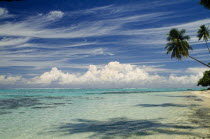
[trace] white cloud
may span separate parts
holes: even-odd
[[[56,66],[63,67],[69,67],[74,68],[79,67],[81,66],[75,65],[75,67],[71,67],[74,65],[70,64],[68,66],[69,61],[76,59],[88,58],[89,57],[94,56],[115,55],[111,53],[110,52],[110,51],[104,48],[99,48],[79,49],[76,48],[72,49],[61,49],[61,47],[56,47],[58,48],[53,48],[53,51],[45,50],[40,51],[35,48],[33,49],[22,49],[14,51],[10,51],[2,49],[0,52],[1,57],[0,62],[0,67],[20,66],[27,66],[39,68],[47,68]],[[29,45],[29,47],[33,47],[31,46]]]
[[[196,49],[191,52],[193,54],[199,54],[204,53],[208,53],[208,49],[206,48],[199,48],[201,49]]]
[[[2,22],[0,25],[0,36],[8,36],[0,41],[0,46],[16,46],[17,51],[9,51],[9,50],[0,52],[2,57],[0,60],[0,67],[13,66],[32,66],[38,68],[45,68],[57,66],[62,68],[67,67],[70,60],[84,58],[97,55],[113,55],[115,50],[111,47],[110,51],[101,47],[107,47],[102,43],[109,43],[109,39],[105,42],[101,39],[102,42],[91,40],[94,42],[84,42],[78,39],[78,42],[69,42],[75,38],[122,35],[126,36],[131,35],[122,41],[117,37],[114,43],[120,46],[126,45],[127,46],[146,44],[144,45],[159,45],[159,47],[164,47],[166,34],[173,27],[182,28],[186,28],[188,32],[191,35],[195,34],[199,25],[204,24],[210,24],[210,19],[205,19],[192,22],[157,28],[138,29],[132,28],[126,28],[128,23],[143,24],[150,22],[156,22],[156,20],[164,20],[170,16],[166,16],[170,12],[158,12],[143,14],[124,14],[130,11],[141,9],[137,5],[134,9],[128,6],[124,7],[111,6],[99,7],[92,9],[88,9],[84,12],[78,11],[73,14],[74,18],[68,18],[70,17],[66,12],[64,17],[70,19],[65,21],[65,26],[58,28],[50,25],[63,18],[64,14],[62,11],[52,11],[46,14],[41,14],[28,17],[20,21],[18,20],[11,20],[7,22]],[[137,72],[135,70],[139,69],[137,75],[142,75],[142,77],[149,77],[144,79],[150,83],[155,83],[157,87],[159,85],[153,81],[146,80],[150,77],[154,77],[160,78],[168,84],[169,79],[176,80],[186,79],[187,77],[172,75],[168,78],[155,74],[151,74],[152,71],[166,71],[167,69],[161,69],[154,68],[137,66],[139,67],[133,67],[134,71],[132,69],[129,75],[135,76],[133,73]],[[116,70],[109,69],[113,74],[113,78],[125,85],[130,86],[145,86],[137,82],[141,79],[138,79],[132,82],[125,80],[121,77],[128,77],[126,71],[118,75]],[[84,86],[81,81],[83,78],[86,82],[86,76],[90,76],[94,81],[96,80],[102,85],[100,78],[88,70],[89,74],[78,76],[76,75],[70,86]],[[67,73],[59,72],[59,77],[49,82],[48,85],[52,83],[63,85],[68,85],[70,76],[65,76]],[[94,13],[94,16],[100,15],[100,19],[99,17],[94,20],[79,21],[77,24],[72,24],[71,21],[86,14],[91,14]],[[50,44],[51,40],[43,41],[38,41],[28,42],[29,40],[38,39],[55,38],[53,42],[58,40],[61,44]],[[71,47],[85,46],[91,44],[90,48],[94,46],[98,46],[97,49],[65,49]],[[155,60],[141,63],[161,63],[172,62],[168,60]],[[119,86],[118,82],[110,81],[104,81],[104,83],[107,87],[113,85]],[[2,13],[0,10],[0,16],[8,17],[9,13],[7,9],[2,9]],[[101,71],[98,65],[96,67],[98,73],[107,71],[105,69]],[[37,83],[42,81],[47,83],[47,80],[43,79],[38,81],[39,77],[37,77]],[[70,38],[68,42],[60,40],[60,39]],[[156,6],[160,6],[164,2],[159,1]],[[191,73],[193,77],[197,78],[197,73]],[[196,42],[196,38],[194,37],[191,42]],[[97,12],[99,11],[106,14],[101,15]],[[45,49],[37,50],[40,48],[50,48],[49,50]],[[103,79],[110,77],[103,75]],[[140,71],[144,72],[146,74],[140,74]],[[49,42],[49,44],[43,43],[41,42]],[[57,72],[54,68],[53,73]],[[28,50],[30,46],[32,50]],[[26,50],[21,50],[27,47]],[[112,12],[108,10],[113,9]],[[123,68],[123,65],[119,70]],[[62,77],[60,77],[61,73],[62,73]],[[68,75],[74,75],[73,73]],[[41,44],[36,44],[38,42]],[[146,49],[150,47],[145,47]],[[140,5],[143,7],[147,7]],[[49,75],[51,75],[50,71]]]
[[[113,8],[117,8],[119,10],[111,12],[107,15],[100,15],[105,18],[92,21],[79,22],[76,24],[72,24],[72,22],[66,23],[65,27],[55,28],[48,28],[48,25],[51,24],[59,19],[63,18],[64,14],[62,11],[52,11],[47,14],[40,14],[37,16],[31,16],[24,20],[17,22],[8,22],[0,25],[0,36],[9,36],[39,38],[80,38],[87,37],[110,36],[121,35],[128,36],[128,35],[132,36],[132,39],[127,39],[124,41],[117,42],[118,44],[129,45],[137,45],[141,44],[152,45],[158,45],[166,43],[165,38],[165,34],[172,28],[183,28],[187,29],[187,33],[193,36],[190,44],[200,44],[204,42],[200,41],[198,42],[195,36],[197,31],[198,27],[203,24],[210,24],[210,19],[205,19],[186,23],[169,26],[165,26],[157,28],[139,29],[126,29],[122,28],[127,24],[136,22],[145,24],[145,22],[154,22],[157,20],[162,20],[166,18],[173,18],[170,16],[174,13],[168,12],[157,12],[144,14],[134,15],[122,15],[125,11],[127,12],[140,9],[136,7],[132,9],[130,5],[127,7],[119,7],[110,5],[112,6],[99,7],[92,9],[87,9],[83,11],[75,11],[73,19],[71,17],[68,21],[72,20],[77,17],[83,16],[84,14],[101,11],[107,11]],[[156,6],[161,6],[161,2],[158,1]],[[144,3],[148,6],[149,3]],[[169,2],[168,4],[174,4],[170,2]],[[68,18],[70,16],[65,16]]]
[[[148,68],[147,66],[139,66],[128,64],[122,64],[118,62],[111,62],[104,66],[90,65],[88,71],[82,74],[65,73],[55,67],[50,71],[46,72],[41,75],[28,80],[28,85],[37,85],[40,87],[56,87],[79,88],[165,88],[188,87],[196,87],[197,81],[203,76],[203,72],[208,69],[200,68],[190,68],[185,71],[186,75],[182,76],[178,76],[173,74],[169,75],[168,77],[159,75],[153,72],[161,70],[152,67]]]
[[[205,71],[209,70],[209,68],[206,68],[196,67],[194,68],[189,68],[185,71],[188,73],[195,73],[193,74],[203,73]]]
[[[155,72],[161,69],[154,67],[132,65],[130,64],[123,64],[116,62],[111,62],[104,66],[98,65],[90,65],[87,72],[78,74],[79,73],[65,73],[55,67],[50,71],[44,73],[39,76],[27,79],[19,76],[11,76],[7,77],[4,75],[0,75],[0,86],[4,85],[8,86],[10,85],[14,85],[17,87],[50,87],[55,88],[59,87],[74,88],[177,88],[181,87],[185,88],[196,87],[197,81],[203,76],[203,72],[209,69],[203,68],[189,68],[184,71],[185,75],[183,76],[178,76],[174,74],[170,74],[169,76],[165,76],[159,75]],[[163,69],[166,70],[168,69]]]
[[[31,39],[28,37],[26,37],[22,38],[24,37],[18,38],[12,38],[4,37],[4,38],[0,40],[0,46],[4,46],[2,47],[7,46],[16,45],[20,45],[24,43],[25,43]]]
[[[62,18],[64,15],[65,14],[61,11],[52,11],[49,13],[48,14],[46,18],[51,21],[52,20],[56,20]]]
[[[204,42],[200,41],[198,42],[195,36],[197,31],[197,29],[200,25],[204,24],[208,25],[210,23],[210,19],[204,19],[196,21],[169,26],[165,26],[157,28],[137,29],[127,29],[123,28],[126,24],[130,23],[134,23],[138,22],[139,24],[143,23],[154,22],[157,20],[162,20],[167,18],[171,18],[174,13],[168,12],[158,12],[143,14],[133,15],[122,15],[126,12],[135,10],[137,11],[142,9],[138,8],[134,5],[129,5],[124,7],[109,5],[110,6],[99,7],[95,7],[97,8],[76,11],[72,13],[74,17],[69,19],[70,23],[66,23],[65,27],[55,28],[48,28],[48,25],[51,24],[59,19],[63,18],[64,14],[62,11],[52,11],[47,14],[40,14],[37,16],[31,16],[24,20],[18,22],[14,22],[14,21],[1,24],[0,27],[1,32],[0,33],[1,36],[7,36],[44,38],[75,38],[92,37],[103,36],[128,35],[132,36],[132,39],[127,39],[124,41],[117,42],[118,44],[135,45],[143,44],[150,45],[158,45],[166,43],[165,38],[165,34],[172,28],[183,28],[187,29],[187,33],[192,36],[191,44],[200,44]],[[118,9],[109,13],[109,15],[99,15],[105,18],[100,18],[93,21],[78,22],[77,24],[72,24],[71,20],[78,17],[82,16],[88,13],[97,13],[93,16],[97,16],[98,12],[102,10],[102,11],[106,13],[111,9]],[[168,5],[178,3],[176,2],[165,2],[157,1],[152,5],[159,6]],[[4,8],[0,9],[0,14],[8,14],[8,10]],[[151,3],[144,3],[141,7],[151,6]],[[69,18],[69,14],[72,15],[69,12],[66,17]],[[185,2],[185,0],[179,2]]]
[[[34,37],[43,38],[37,36],[44,34],[55,33],[55,29],[45,29],[45,28],[59,19],[61,19],[64,15],[65,14],[61,11],[52,11],[47,14],[39,14],[34,16],[30,16],[25,19],[21,21],[12,21],[3,23],[0,25],[1,33],[0,31],[0,36],[17,37]],[[56,28],[59,29],[61,28]]]
[[[157,12],[153,13],[136,15],[124,16],[118,16],[114,18],[111,17],[113,16],[108,16],[108,18],[103,19],[98,19],[95,21],[91,21],[79,22],[76,24],[72,24],[72,20],[70,17],[69,21],[70,21],[68,26],[57,28],[48,28],[48,25],[51,24],[64,16],[64,13],[61,11],[52,11],[47,14],[40,14],[36,16],[31,16],[24,20],[17,22],[8,22],[0,25],[0,31],[1,29],[0,35],[3,36],[29,37],[44,38],[78,38],[87,37],[108,36],[112,34],[113,35],[124,35],[122,34],[121,34],[122,26],[128,23],[137,22],[142,22],[152,20],[155,18],[160,17],[160,18],[170,13],[168,12]],[[78,12],[75,16],[77,17],[81,16],[81,13]],[[108,6],[101,9],[107,8],[111,8]],[[94,10],[93,11],[97,10],[97,8]],[[83,11],[82,14],[84,14]],[[112,15],[112,13],[109,14]]]
[[[9,14],[7,13],[9,13],[7,9],[3,8],[0,8],[0,16],[4,16]]]
[[[181,24],[176,24],[168,26],[159,27],[155,28],[139,29],[126,30],[122,30],[118,32],[114,35],[124,35],[135,36],[130,39],[126,39],[125,43],[122,39],[121,43],[124,44],[137,45],[141,44],[150,45],[153,47],[157,48],[158,47],[163,47],[166,43],[166,34],[171,30],[169,29],[175,28],[182,29],[186,29],[186,34],[190,36],[191,37],[190,41],[189,41],[191,45],[202,44],[206,42],[202,41],[198,41],[198,38],[196,37],[197,33],[196,33],[199,27],[199,26],[204,24],[206,25],[210,25],[210,20],[208,17],[207,19],[203,19],[195,21],[183,23]]]
[[[22,77],[20,76],[12,76],[0,75],[0,84],[3,85],[9,85],[17,83],[18,81],[22,81]]]
[[[54,66],[50,72],[46,72],[42,74],[42,75],[38,77],[34,77],[29,83],[30,85],[30,83],[35,84],[51,84],[53,82],[57,82],[59,84],[65,83],[65,80],[71,81],[69,80],[75,79],[75,75],[66,73],[64,73],[56,68]]]
[[[78,14],[99,14],[100,16],[103,15],[103,16],[108,14],[109,15],[120,14],[127,13],[140,10],[143,11],[148,10],[146,9],[151,9],[159,7],[159,8],[164,6],[173,5],[179,4],[188,1],[188,0],[171,1],[165,0],[160,0],[156,1],[145,1],[140,4],[136,4],[135,2],[132,4],[122,5],[118,6],[114,5],[110,5],[99,7],[92,8],[88,9],[75,11],[71,12],[71,15],[74,16]]]
[[[0,6],[0,19],[3,19],[13,17],[13,15],[9,14],[9,11],[5,8],[1,8]]]

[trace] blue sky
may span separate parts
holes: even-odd
[[[126,66],[135,66],[135,69],[144,70],[145,74],[138,73],[140,78],[147,74],[149,78],[155,76],[169,80],[171,76],[179,79],[178,83],[187,76],[196,81],[186,84],[193,88],[197,79],[201,77],[203,71],[206,70],[204,66],[188,58],[178,61],[175,59],[170,60],[170,55],[166,55],[164,48],[166,43],[165,39],[167,34],[171,28],[186,29],[191,38],[190,43],[194,49],[190,54],[206,63],[209,62],[209,55],[205,46],[204,42],[197,40],[196,33],[200,25],[210,25],[209,15],[210,11],[199,5],[199,0],[180,0],[176,1],[160,0],[94,0],[26,0],[25,1],[9,2],[0,2],[0,53],[1,57],[0,62],[0,87],[22,87],[29,86],[34,87],[40,84],[46,83],[43,87],[73,87],[94,88],[96,80],[101,80],[107,65],[109,67],[107,79],[100,84],[101,88],[106,84],[106,88],[124,87],[124,82],[130,82],[126,87],[151,87],[149,86],[161,87],[161,85],[156,85],[154,81],[146,81],[142,78],[143,84],[136,84],[136,79],[131,79],[125,81],[125,77],[136,70],[127,71]],[[75,85],[76,80],[82,80],[91,70],[90,65],[95,65],[97,73],[93,73],[85,79],[89,80],[93,80],[88,87],[85,82],[81,82]],[[123,83],[114,86],[113,81],[123,80]],[[114,70],[118,74],[111,75],[115,66],[121,67]],[[49,74],[46,79],[41,79],[45,74]],[[177,87],[182,87],[183,84],[177,84]],[[75,79],[67,75],[76,76]],[[118,73],[123,73],[122,77]],[[152,82],[147,86],[148,82]]]

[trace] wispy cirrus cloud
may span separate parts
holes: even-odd
[[[74,24],[69,23],[69,26],[62,27],[56,28],[52,28],[46,27],[50,24],[62,18],[65,14],[61,11],[52,11],[47,14],[40,14],[36,16],[29,17],[23,21],[17,22],[11,22],[0,25],[1,32],[0,33],[1,36],[31,37],[40,38],[70,38],[70,39],[87,37],[112,36],[132,36],[137,39],[130,40],[131,44],[140,43],[152,45],[152,42],[156,42],[156,44],[165,44],[165,35],[170,28],[186,28],[190,34],[195,33],[195,28],[202,24],[208,24],[210,19],[201,20],[193,22],[171,26],[157,28],[139,29],[128,29],[124,27],[126,24],[138,22],[140,24],[146,22],[153,22],[158,19],[158,20],[162,20],[166,18],[171,18],[172,12],[157,12],[145,14],[131,15],[124,15],[119,16],[118,13],[124,13],[126,9],[120,7],[116,18],[112,18],[112,16],[108,16],[110,18],[102,19],[97,19],[90,21],[81,22]],[[95,11],[97,14],[97,11],[111,9],[109,8],[114,6],[110,5],[112,6],[108,6],[90,9],[85,10],[76,12],[76,16],[80,16],[90,11]],[[156,41],[151,41],[150,37],[156,38]],[[160,2],[156,2],[156,4],[160,6]],[[137,10],[137,8],[133,8],[132,10]],[[112,15],[116,13],[109,13]],[[195,42],[192,38],[193,42],[191,43]],[[145,40],[141,42],[141,40]]]
[[[72,67],[72,65],[67,65],[68,63],[69,62],[75,59],[81,59],[90,57],[94,56],[103,55],[109,55],[113,54],[106,49],[102,48],[91,48],[89,49],[82,50],[80,49],[75,49],[71,51],[63,49],[59,50],[46,50],[40,51],[35,49],[31,49],[25,50],[26,49],[15,51],[9,51],[5,50],[0,51],[0,54],[2,58],[0,59],[0,63],[1,63],[0,67],[19,66],[24,66],[40,68],[46,68],[50,66],[51,67],[58,65],[61,67]]]
[[[29,66],[52,65],[48,61],[59,61],[54,63],[62,62],[62,65],[64,65],[64,61],[68,60],[85,58],[91,55],[113,55],[113,52],[105,52],[104,50],[109,51],[100,46],[109,44],[109,42],[97,41],[98,40],[88,41],[84,40],[83,43],[81,40],[73,41],[63,41],[63,43],[57,44],[51,43],[51,40],[46,41],[49,43],[34,43],[33,41],[37,39],[57,39],[60,43],[62,41],[58,39],[75,39],[94,37],[108,36],[116,34],[116,32],[120,32],[122,27],[123,26],[129,23],[143,21],[148,21],[155,17],[160,17],[168,13],[161,12],[145,14],[124,16],[120,16],[116,18],[97,19],[92,21],[81,21],[77,24],[69,22],[63,27],[57,27],[51,26],[55,23],[58,22],[69,15],[61,11],[51,11],[46,14],[39,14],[34,16],[30,16],[20,21],[3,22],[0,26],[1,31],[0,36],[4,36],[0,41],[0,46],[5,49],[1,54],[5,59],[0,60],[4,66],[19,66],[24,65]],[[80,47],[82,46],[97,46],[102,48],[94,49],[82,49],[78,51],[78,49],[65,49],[67,48]],[[109,6],[105,7],[102,7],[91,9],[91,11],[106,10],[110,8]],[[78,17],[85,12],[85,14],[88,10],[76,13]],[[10,46],[7,50],[6,46]],[[73,52],[78,53],[73,55]]]
[[[11,14],[10,14],[8,10],[5,8],[0,8],[0,20],[2,19],[11,18],[15,16]]]
[[[210,25],[210,19],[203,19],[201,20],[196,21],[180,24],[179,24],[171,26],[161,27],[157,28],[141,29],[134,29],[126,31],[121,31],[120,34],[122,35],[135,36],[136,39],[132,39],[128,41],[131,43],[138,44],[140,43],[145,44],[154,44],[152,45],[166,44],[166,35],[169,31],[170,29],[175,28],[181,29],[185,29],[187,30],[187,34],[191,36],[190,44],[201,44],[205,43],[202,41],[198,41],[198,40],[196,37],[199,26],[204,24],[206,25]]]
[[[31,39],[28,37],[23,37],[13,38],[9,37],[5,37],[1,39],[0,42],[0,47],[10,46],[19,45],[23,44],[29,41]]]
[[[152,18],[164,15],[168,13],[154,13],[150,14],[137,15],[126,17],[121,17],[114,19],[109,19],[94,21],[89,21],[71,25],[71,23],[68,27],[50,28],[46,28],[47,25],[52,24],[51,20],[52,16],[49,21],[49,15],[46,16],[40,15],[34,17],[30,17],[30,18],[24,21],[13,23],[8,23],[0,25],[0,29],[3,31],[0,34],[2,36],[19,36],[26,37],[47,38],[76,38],[89,37],[106,36],[110,36],[110,34],[117,35],[116,33],[122,28],[122,26],[128,23],[136,22],[145,21],[151,20]],[[58,16],[52,15],[57,18],[61,18]],[[124,34],[120,34],[118,35],[122,35]]]

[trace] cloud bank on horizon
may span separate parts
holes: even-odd
[[[205,68],[201,65],[188,58],[178,62],[170,59],[163,49],[166,42],[166,35],[171,28],[186,29],[191,38],[190,43],[194,48],[190,53],[197,58],[205,62],[209,62],[209,55],[206,49],[203,41],[198,41],[196,37],[196,33],[199,26],[203,24],[210,25],[210,19],[205,13],[210,12],[201,6],[195,1],[187,0],[171,1],[163,0],[141,1],[132,2],[128,0],[118,1],[103,1],[101,2],[93,0],[81,3],[76,0],[72,0],[70,5],[67,1],[59,1],[55,0],[47,1],[38,0],[34,1],[21,1],[22,7],[15,5],[21,2],[3,3],[0,9],[0,78],[0,88],[37,87],[97,88],[137,88],[142,88],[151,87],[155,88],[174,87],[196,87],[196,82],[201,76]],[[30,9],[27,5],[31,5]]]
[[[153,71],[163,70],[165,69],[159,69],[155,67],[141,66],[134,65],[128,64],[122,64],[116,61],[115,62],[111,62],[106,65],[102,66],[94,65],[90,65],[88,70],[84,74],[65,73],[58,69],[59,68],[53,67],[50,72],[46,72],[38,76],[28,79],[23,78],[19,76],[13,77],[0,76],[0,82],[1,86],[4,85],[11,85],[19,88],[23,87],[28,88],[32,87],[33,88],[47,88],[51,87],[56,88],[181,88],[179,87],[187,88],[193,87],[197,85],[197,80],[201,78],[203,74],[203,71],[207,70],[207,68],[190,68],[185,71],[185,76],[179,76],[172,74],[167,77],[159,75]]]

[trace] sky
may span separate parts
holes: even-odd
[[[199,63],[189,58],[184,58],[181,62],[175,59],[171,59],[170,55],[166,55],[165,47],[167,34],[171,28],[186,29],[186,34],[191,37],[189,42],[193,49],[190,53],[192,56],[206,63],[210,61],[208,51],[203,41],[199,41],[196,37],[199,26],[210,24],[210,11],[199,4],[199,0],[179,0],[175,1],[161,0],[49,0],[22,0],[24,1],[4,2],[0,1],[0,84],[0,88],[188,88],[192,88],[196,87],[197,81],[202,77],[203,73],[207,68]]]

